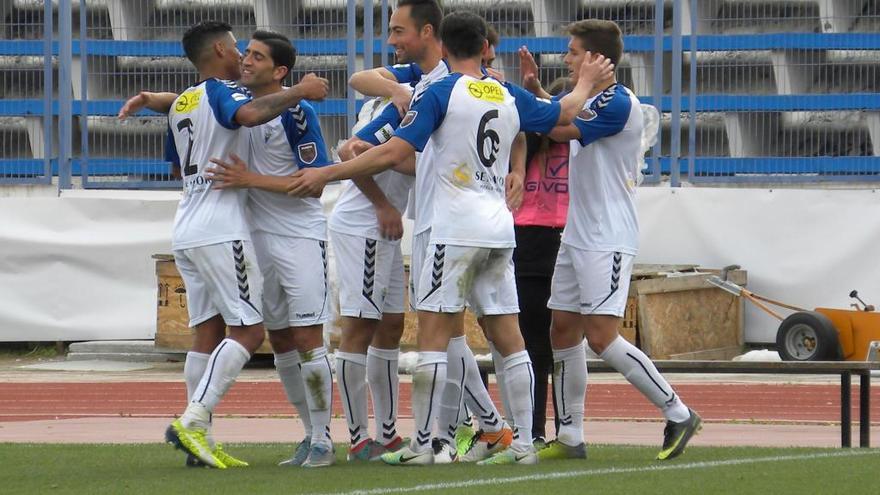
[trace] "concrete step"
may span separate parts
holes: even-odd
[[[165,362],[172,361],[177,362],[185,360],[185,352],[155,347],[153,340],[142,340],[140,341],[93,341],[74,343],[69,346],[67,358],[68,361],[99,360],[104,360],[134,362]]]

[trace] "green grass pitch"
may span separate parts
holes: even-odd
[[[280,444],[242,444],[225,446],[227,451],[251,463],[251,468],[220,470],[185,468],[183,455],[166,445],[0,444],[0,492],[20,494],[121,494],[229,493],[234,494],[360,493],[365,494],[405,493],[484,494],[623,494],[652,493],[676,495],[701,494],[879,494],[880,449],[690,448],[680,459],[664,462],[652,461],[657,449],[644,447],[590,446],[588,460],[548,462],[534,466],[481,467],[465,464],[429,467],[392,467],[376,463],[348,464],[344,459],[345,447],[338,447],[339,465],[323,469],[283,468],[275,464],[289,454],[291,446]]]

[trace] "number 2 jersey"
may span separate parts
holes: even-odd
[[[200,82],[184,91],[174,102],[168,116],[170,136],[166,149],[166,160],[181,164],[183,194],[174,219],[172,238],[172,249],[179,250],[237,240],[250,240],[245,208],[248,191],[244,189],[219,190],[212,187],[212,181],[204,176],[205,170],[212,166],[211,158],[228,158],[233,152],[246,161],[249,155],[249,136],[235,121],[234,116],[238,109],[251,100],[249,93],[234,82],[212,78]]]
[[[420,163],[417,173],[431,175],[434,183],[431,220],[431,243],[496,248],[515,247],[513,218],[505,202],[505,179],[508,172],[510,149],[516,135],[520,130],[547,133],[557,124],[560,112],[560,103],[538,99],[518,86],[499,82],[487,76],[480,79],[458,73],[452,73],[432,84],[423,92],[417,94],[395,135],[411,144],[419,152],[430,142],[434,152],[431,160]]]

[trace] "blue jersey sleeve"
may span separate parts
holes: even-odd
[[[405,64],[398,64],[385,66],[385,69],[391,72],[399,83],[406,83],[415,84],[421,79],[423,74],[418,64],[412,63]]]
[[[578,114],[573,123],[578,129],[580,133],[579,141],[582,146],[586,146],[599,139],[617,134],[623,130],[629,118],[632,105],[631,100],[625,90],[610,88],[597,96],[589,105],[589,106]]]
[[[325,166],[331,163],[328,157],[327,149],[322,135],[319,118],[313,107],[305,101],[301,101],[299,105],[288,110],[281,117],[287,139],[299,168],[320,167]]]
[[[508,90],[515,99],[516,106],[520,120],[520,130],[527,132],[537,132],[545,134],[550,132],[557,124],[561,110],[560,103],[537,98],[533,94],[514,84],[508,83],[504,83]]]
[[[245,90],[237,87],[234,83],[228,83],[215,79],[207,80],[206,89],[209,103],[216,119],[222,126],[228,129],[236,129],[241,126],[235,121],[235,115],[238,109],[245,104],[252,100],[250,96]]]
[[[176,147],[176,145],[172,131],[170,127],[167,128],[165,143],[164,144],[164,153],[165,161],[169,162],[175,165],[180,165],[180,159]]]
[[[399,127],[401,120],[399,112],[393,104],[388,104],[379,115],[358,131],[355,135],[358,138],[373,145],[378,145],[384,143],[393,135],[395,130]]]
[[[419,152],[423,150],[431,135],[442,123],[448,107],[451,92],[460,74],[452,74],[430,85],[427,89],[414,99],[412,106],[403,118],[394,136],[398,137],[408,142]]]

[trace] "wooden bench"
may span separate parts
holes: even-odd
[[[880,369],[880,362],[873,361],[867,362],[845,361],[823,362],[791,362],[703,361],[660,360],[653,362],[661,373],[751,374],[840,375],[841,409],[841,446],[847,448],[852,446],[851,429],[852,424],[851,413],[851,392],[852,376],[857,374],[860,378],[859,417],[859,447],[870,448],[870,393],[871,371]],[[590,373],[617,372],[602,360],[587,359],[587,368]],[[480,360],[478,364],[485,383],[489,373],[495,372],[492,360]]]

